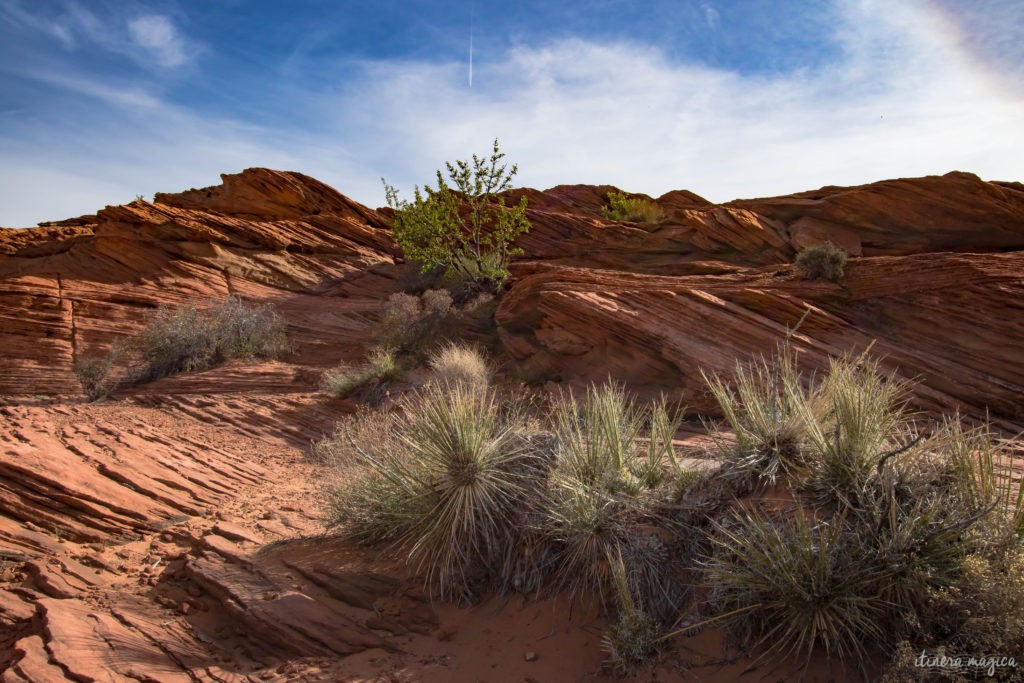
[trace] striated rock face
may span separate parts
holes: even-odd
[[[309,446],[355,405],[316,394],[319,371],[342,360],[356,360],[373,341],[370,328],[401,274],[400,254],[380,214],[301,174],[250,168],[215,187],[167,195],[28,230],[0,230],[0,681],[195,681],[478,680],[491,677],[497,660],[509,679],[572,680],[601,667],[594,615],[550,623],[571,611],[497,603],[468,612],[425,601],[416,576],[385,558],[323,538],[318,485],[335,472],[307,457]],[[771,351],[790,330],[804,368],[823,368],[830,356],[872,348],[888,369],[917,382],[915,401],[921,409],[991,416],[1008,431],[1024,424],[1024,188],[958,173],[715,205],[682,190],[655,199],[665,217],[655,225],[607,221],[600,210],[611,187],[561,186],[546,191],[526,190],[532,227],[495,315],[497,363],[526,375],[572,384],[615,378],[641,394],[664,393],[702,411],[714,411],[699,371],[730,372],[736,360]],[[112,340],[140,329],[149,310],[230,294],[273,304],[286,321],[297,353],[275,362],[228,365],[120,390],[112,401],[85,405],[71,370],[74,360],[106,350]],[[828,239],[853,254],[840,283],[802,280],[790,264],[796,251]]]
[[[174,305],[236,294],[273,303],[292,320],[303,360],[321,362],[316,350],[330,344],[343,345],[367,326],[363,311],[377,309],[377,291],[391,280],[374,275],[373,266],[391,264],[397,248],[379,216],[305,175],[252,168],[236,176],[225,176],[225,186],[158,197],[157,202],[108,207],[93,217],[27,230],[0,230],[0,393],[64,393],[78,391],[71,369],[74,358],[104,350],[115,336],[133,333],[145,323],[145,313],[162,304]],[[307,324],[315,318],[315,330]]]
[[[857,259],[849,264],[842,284],[803,281],[787,266],[714,276],[656,276],[582,269],[565,269],[529,274],[527,269],[496,312],[505,348],[532,371],[570,382],[602,381],[610,376],[642,392],[680,394],[690,408],[714,411],[706,392],[700,369],[729,374],[737,360],[768,352],[800,322],[793,341],[807,369],[824,369],[830,356],[869,348],[884,359],[885,366],[918,383],[915,393],[919,406],[938,411],[960,410],[980,418],[988,408],[999,418],[1024,422],[1021,398],[1024,393],[1024,252],[1004,254],[951,254]]]
[[[527,374],[580,383],[614,377],[641,391],[680,393],[690,407],[712,410],[699,370],[730,372],[736,360],[767,352],[806,315],[794,339],[808,368],[823,368],[830,355],[873,347],[890,369],[919,383],[917,400],[921,407],[984,416],[989,409],[999,419],[1024,422],[1024,238],[1024,184],[984,182],[971,174],[953,173],[938,177],[890,181],[854,188],[829,188],[787,197],[710,205],[693,195],[673,193],[657,200],[667,217],[659,224],[610,223],[600,218],[600,201],[610,188],[564,187],[531,198],[533,229],[522,241],[528,255],[515,267],[516,283],[502,301],[496,316],[503,346]],[[789,264],[798,250],[829,239],[854,255],[840,284],[804,281]]]

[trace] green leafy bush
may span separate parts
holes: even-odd
[[[847,260],[847,253],[827,240],[824,244],[810,247],[800,252],[793,263],[806,279],[822,279],[837,282],[842,278]]]
[[[652,223],[658,222],[663,219],[664,214],[658,205],[649,199],[642,197],[633,197],[621,192],[612,192],[607,195],[608,203],[602,209],[603,214],[608,220],[633,222]]]
[[[397,189],[383,180],[387,203],[395,212],[392,222],[393,234],[409,259],[421,263],[424,273],[440,266],[450,273],[458,273],[478,289],[497,290],[508,276],[508,259],[521,251],[511,246],[517,236],[528,231],[530,226],[526,213],[527,200],[525,195],[516,206],[506,206],[502,193],[510,189],[518,169],[514,163],[509,170],[496,138],[490,157],[473,155],[472,161],[446,162],[447,180],[439,169],[436,174],[437,188],[415,186],[413,201],[399,200]]]

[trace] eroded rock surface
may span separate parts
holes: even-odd
[[[491,602],[468,611],[428,602],[407,566],[325,537],[317,491],[330,470],[308,458],[309,446],[355,405],[315,393],[319,373],[340,360],[357,360],[373,342],[372,325],[401,275],[398,250],[380,214],[303,175],[252,168],[213,187],[164,196],[29,230],[0,230],[0,681],[481,680],[498,664],[507,680],[568,680],[600,677],[599,621],[546,603]],[[771,351],[790,330],[804,368],[822,368],[830,356],[872,348],[886,367],[917,382],[918,407],[992,417],[1009,431],[1024,423],[1024,186],[956,174],[715,205],[683,190],[656,199],[665,217],[653,225],[607,221],[600,210],[610,187],[562,186],[543,192],[528,190],[532,228],[495,316],[498,360],[526,376],[568,383],[619,379],[640,393],[664,392],[696,409],[711,410],[699,370],[729,372],[736,360]],[[113,339],[138,331],[154,308],[223,297],[226,293],[273,304],[287,322],[297,353],[274,362],[238,363],[120,389],[105,403],[85,404],[71,369],[75,360],[105,351]],[[828,239],[853,254],[840,283],[802,280],[790,265],[796,250]]]

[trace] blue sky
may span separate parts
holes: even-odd
[[[372,206],[383,204],[382,175],[402,189],[430,180],[442,162],[487,151],[494,136],[520,168],[518,184],[542,188],[564,183],[607,183],[656,196],[671,189],[689,189],[716,201],[794,192],[819,187],[966,169],[989,179],[1024,181],[1024,6],[1019,0],[596,0],[592,2],[525,1],[167,0],[0,0],[0,225],[19,227],[85,213],[143,196],[218,183],[218,174],[258,166],[303,171]]]

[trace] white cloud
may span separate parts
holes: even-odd
[[[667,61],[658,51],[628,44],[609,45],[567,40],[539,48],[519,47],[497,63],[478,65],[472,94],[460,87],[460,65],[374,64],[364,82],[352,87],[344,107],[347,124],[372,131],[367,138],[388,143],[385,149],[366,150],[370,157],[390,161],[405,184],[424,180],[441,161],[484,149],[496,134],[522,170],[520,182],[541,187],[562,183],[613,183],[630,190],[656,194],[685,187],[715,200],[793,192],[829,184],[853,184],[893,177],[931,174],[960,169],[999,179],[1024,179],[1024,101],[1001,91],[985,73],[950,50],[949,38],[924,4],[865,1],[843,3],[845,21],[837,34],[844,48],[843,58],[825,69],[772,76],[750,76]]]
[[[843,55],[828,67],[772,76],[742,74],[671,61],[657,49],[625,43],[600,44],[574,39],[510,50],[499,59],[475,64],[474,89],[466,87],[464,63],[372,62],[362,64],[357,77],[317,92],[301,91],[292,83],[284,96],[310,120],[329,121],[316,129],[272,129],[213,119],[162,103],[146,91],[85,82],[77,87],[111,106],[110,115],[91,121],[86,136],[79,127],[18,131],[19,144],[0,153],[0,167],[25,169],[24,177],[48,177],[50,185],[0,183],[0,225],[25,225],[40,220],[90,212],[107,203],[217,182],[217,174],[256,165],[303,171],[372,207],[383,203],[380,175],[402,188],[429,181],[442,162],[487,151],[494,136],[520,168],[519,184],[542,188],[565,183],[608,183],[655,196],[671,189],[689,189],[717,201],[958,170],[973,171],[988,179],[1024,180],[1024,97],[1004,88],[976,63],[963,58],[947,28],[925,2],[890,3],[879,0],[843,1],[843,21],[835,30]],[[66,196],[79,202],[55,209],[54,198]],[[96,193],[88,202],[83,187]]]
[[[168,17],[160,15],[144,15],[128,21],[127,25],[130,38],[136,45],[150,52],[160,65],[170,67],[179,66],[187,60],[185,46],[174,25]]]

